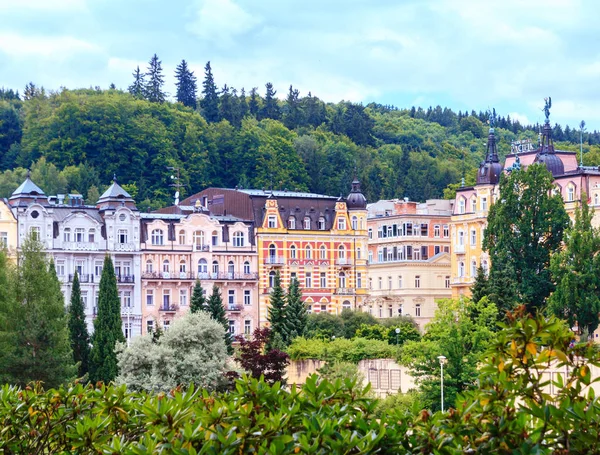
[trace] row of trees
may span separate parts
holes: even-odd
[[[271,336],[268,345],[269,348],[282,350],[292,342],[296,338],[304,333],[306,327],[308,314],[306,306],[302,300],[302,295],[298,280],[292,278],[287,293],[284,293],[281,283],[279,271],[277,271],[274,280],[273,288],[270,295],[270,302],[268,312],[268,319]]]

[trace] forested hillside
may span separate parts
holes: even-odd
[[[306,190],[333,195],[347,194],[354,174],[358,175],[369,202],[382,198],[403,197],[418,200],[443,196],[445,187],[460,182],[463,175],[470,184],[478,164],[484,156],[487,133],[485,112],[464,113],[441,107],[400,109],[372,104],[365,106],[342,101],[336,104],[325,103],[310,94],[302,96],[290,86],[286,101],[277,100],[275,89],[269,82],[262,97],[254,87],[249,93],[226,86],[217,89],[208,63],[201,93],[196,93],[196,79],[183,63],[178,66],[176,98],[180,102],[170,102],[163,91],[159,61],[153,59],[147,74],[136,69],[134,81],[127,91],[97,88],[48,92],[29,83],[22,96],[11,90],[0,90],[0,197],[7,197],[23,179],[27,168],[31,168],[34,180],[49,193],[80,192],[92,203],[115,174],[145,210],[172,204],[174,168],[179,168],[182,198],[209,186]],[[537,141],[537,125],[524,126],[501,115],[496,132],[502,156],[510,151],[510,141],[527,137]],[[555,139],[567,141],[560,147],[578,149],[580,131],[555,125]],[[586,160],[598,162],[600,134],[584,133]]]

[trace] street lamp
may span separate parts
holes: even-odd
[[[438,356],[438,358],[440,363],[441,373],[441,411],[444,412],[444,393],[443,372],[443,366],[446,361],[446,357],[442,355]]]
[[[398,346],[399,342],[399,338],[400,328],[397,327],[395,330],[396,336],[396,343]]]
[[[334,334],[331,338],[333,342],[334,340],[335,342],[335,338],[336,338]]]

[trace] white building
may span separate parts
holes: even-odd
[[[110,255],[114,264],[120,298],[124,333],[125,337],[134,337],[141,334],[142,326],[140,260],[140,215],[131,196],[114,180],[112,184],[100,198],[96,206],[85,206],[81,195],[61,195],[49,197],[28,177],[9,198],[9,203],[18,223],[18,243],[19,249],[29,232],[41,241],[47,254],[53,257],[58,277],[61,282],[66,304],[70,301],[73,276],[76,270],[79,276],[89,331],[93,332],[93,322],[97,309],[100,279],[105,255]]]

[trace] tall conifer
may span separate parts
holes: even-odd
[[[239,107],[240,119],[242,119],[248,114],[249,110],[249,108],[248,103],[246,98],[245,89],[242,87],[239,97]]]
[[[209,60],[205,67],[205,78],[203,82],[203,91],[202,89],[203,98],[200,103],[203,115],[208,122],[217,122],[220,120],[219,113],[219,100],[217,91],[217,87],[214,80]]]
[[[128,88],[129,93],[138,99],[145,99],[145,92],[146,86],[144,78],[144,74],[143,74],[140,69],[138,65],[133,73],[134,80],[132,84]]]
[[[162,90],[164,83],[164,77],[162,74],[162,69],[161,62],[158,58],[157,54],[154,54],[149,63],[147,75],[148,79],[146,86],[145,94],[148,101],[161,103],[165,101],[166,95]]]
[[[222,325],[225,329],[225,341],[227,346],[228,354],[233,354],[232,339],[229,329],[229,324],[223,304],[222,298],[219,287],[215,284],[212,289],[212,293],[208,300],[207,310],[211,317]]]
[[[277,92],[274,89],[272,83],[269,82],[265,85],[266,89],[264,104],[260,114],[261,119],[268,118],[278,120],[281,118],[281,112],[279,107],[278,102],[275,96]]]
[[[197,87],[196,78],[191,70],[190,71],[186,61],[182,60],[180,64],[176,68],[175,74],[176,80],[176,97],[178,102],[180,102],[186,106],[195,109],[196,107]]]
[[[69,311],[69,319],[68,323],[73,359],[78,366],[78,377],[83,377],[89,370],[89,358],[90,352],[89,341],[89,337],[85,315],[79,280],[77,272],[75,271],[72,287]]]
[[[280,274],[278,270],[275,276],[272,290],[270,296],[270,300],[267,319],[270,324],[270,331],[269,349],[282,349],[281,343],[285,344],[287,328],[286,326],[285,301],[285,296],[281,284]]]
[[[94,333],[92,339],[92,347],[90,359],[90,380],[94,382],[101,381],[108,383],[116,377],[118,373],[117,361],[115,347],[117,342],[126,342],[122,330],[122,320],[120,312],[120,303],[113,263],[109,255],[105,257],[99,289],[98,312],[94,324]]]
[[[260,107],[260,98],[257,91],[257,87],[253,87],[250,92],[250,99],[248,105],[250,114],[256,118],[258,119],[259,115]]]
[[[190,310],[193,314],[207,309],[207,304],[203,289],[200,280],[196,280],[191,299],[190,306]]]
[[[285,316],[286,334],[285,342],[289,345],[295,338],[304,334],[308,316],[307,310],[302,298],[302,293],[297,279],[293,279],[290,284],[286,297],[287,303],[284,309]]]

